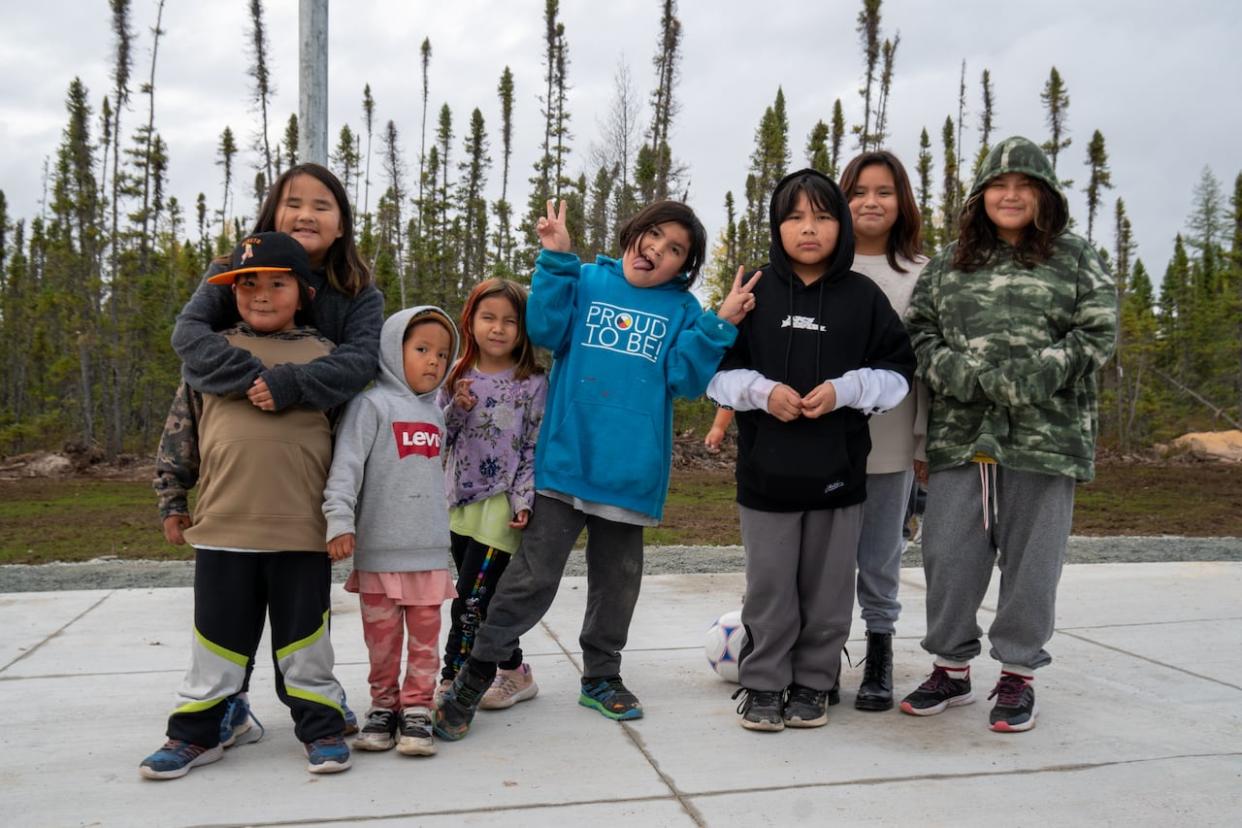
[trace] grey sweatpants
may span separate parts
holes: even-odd
[[[1052,661],[1044,646],[1054,633],[1056,593],[1071,525],[1075,482],[1072,478],[992,466],[982,480],[979,463],[931,473],[923,529],[922,549],[927,585],[927,634],[921,644],[926,651],[949,661],[966,662],[982,652],[977,613],[989,584],[994,563],[998,560],[1001,576],[997,614],[988,632],[992,657],[1004,664],[1033,670]],[[984,528],[984,492],[988,497],[988,530]]]
[[[523,534],[521,543],[500,580],[490,604],[486,620],[478,630],[470,657],[478,661],[500,662],[509,659],[521,636],[541,620],[554,601],[570,551],[584,526],[587,530],[587,606],[580,637],[586,678],[608,677],[620,673],[621,655],[641,586],[643,557],[643,527],[590,516],[557,499],[537,494],[529,523]]]
[[[863,505],[863,521],[857,556],[857,599],[868,632],[893,634],[901,610],[898,595],[901,559],[905,546],[903,527],[913,476],[913,468],[902,472],[868,474],[866,480],[867,499]]]
[[[862,521],[862,504],[842,508],[799,512],[766,512],[739,506],[746,563],[746,592],[741,616],[749,638],[739,661],[739,681],[743,687],[761,691],[781,691],[792,683],[827,692],[837,682],[842,648],[848,638],[852,614],[855,558]]]

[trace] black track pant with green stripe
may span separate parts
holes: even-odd
[[[290,709],[298,740],[306,742],[343,733],[342,689],[333,674],[334,656],[329,636],[330,560],[323,552],[287,552],[257,553],[196,549],[194,628],[191,665],[177,694],[177,706],[169,719],[167,736],[210,748],[217,744],[228,697],[240,691],[262,635],[265,610],[270,620],[276,686],[279,697]]]

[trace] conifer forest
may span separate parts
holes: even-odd
[[[76,442],[97,446],[108,456],[153,450],[180,375],[169,340],[176,315],[197,286],[209,262],[250,231],[269,182],[298,160],[298,116],[273,111],[264,0],[249,0],[248,88],[236,90],[242,122],[217,126],[214,191],[183,194],[168,173],[177,146],[162,134],[157,105],[163,0],[143,5],[140,21],[130,0],[110,0],[111,34],[97,38],[112,60],[109,89],[89,89],[76,77],[65,87],[60,145],[47,148],[40,207],[33,215],[12,214],[0,186],[0,456]],[[433,68],[440,45],[423,38],[418,48],[420,74],[410,78],[406,101],[379,101],[361,77],[355,118],[330,125],[330,164],[352,198],[359,248],[386,298],[388,312],[422,302],[457,312],[472,284],[489,274],[526,281],[539,247],[533,226],[548,199],[565,199],[576,251],[585,259],[614,254],[618,224],[644,203],[687,195],[695,147],[676,145],[680,80],[695,67],[683,64],[683,31],[676,0],[649,0],[652,38],[639,69],[618,69],[607,116],[594,125],[572,120],[574,50],[580,48],[562,20],[559,0],[543,0],[539,88],[520,88],[509,66],[495,66],[494,96],[467,112],[434,105]],[[1041,107],[1046,131],[1038,136],[1065,185],[1085,195],[1087,211],[1074,214],[1074,231],[1092,240],[1115,275],[1120,314],[1117,354],[1100,373],[1102,446],[1134,452],[1189,430],[1237,428],[1242,420],[1242,171],[1222,182],[1206,167],[1193,188],[1193,207],[1167,261],[1144,261],[1127,212],[1125,187],[1111,178],[1107,137],[1070,107],[1074,81],[1052,65],[1032,68],[1043,80],[1038,100],[1004,102],[1011,107]],[[919,35],[882,16],[882,0],[861,0],[851,36],[858,60],[858,95],[821,103],[824,115],[806,135],[790,134],[786,97],[774,78],[770,105],[761,113],[744,113],[755,138],[750,158],[738,157],[735,184],[725,197],[723,226],[711,226],[710,260],[698,290],[707,305],[724,295],[739,265],[758,266],[768,258],[768,195],[785,173],[809,165],[835,178],[857,151],[888,147],[893,138],[891,93],[906,42]],[[931,255],[956,237],[955,221],[977,166],[999,136],[992,125],[997,93],[988,68],[946,58],[952,65],[957,105],[917,135],[918,156],[903,155],[924,220],[924,252]],[[514,154],[514,111],[536,106],[542,130],[536,158]],[[399,107],[419,126],[412,135],[383,114]]]

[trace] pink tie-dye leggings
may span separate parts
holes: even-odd
[[[439,670],[439,633],[441,621],[440,606],[402,606],[384,594],[360,593],[364,638],[369,653],[370,667],[369,679],[372,707],[397,711],[418,706],[430,707]],[[403,638],[406,644],[407,663],[404,681],[400,680]]]

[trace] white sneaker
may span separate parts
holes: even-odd
[[[534,680],[529,664],[524,663],[514,670],[498,670],[491,686],[484,694],[480,703],[481,709],[507,709],[519,702],[534,698],[538,692],[538,687]]]

